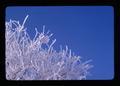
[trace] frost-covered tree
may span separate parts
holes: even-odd
[[[57,39],[51,40],[52,33],[51,35],[49,31],[45,32],[45,26],[43,26],[43,30],[41,33],[35,28],[36,33],[34,38],[32,40],[26,30],[27,29],[24,25],[28,17],[28,15],[27,15],[24,20],[22,24],[18,23],[20,22],[15,20],[9,20],[11,21],[5,23],[6,29],[5,37],[6,39],[6,79],[9,80],[81,80],[86,79],[89,73],[89,69],[93,66],[88,63],[92,60],[85,61],[87,62],[82,62],[80,56],[75,56],[67,46],[66,46],[64,50],[61,45],[59,52],[58,50],[58,53],[54,48],[53,46]],[[44,47],[42,46],[46,46],[46,48]]]

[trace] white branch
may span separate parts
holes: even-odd
[[[19,30],[20,32],[24,27],[24,25],[26,21],[29,16],[28,14],[25,18],[21,27]]]
[[[49,47],[48,52],[49,52],[52,46],[56,41],[56,40],[55,38]]]

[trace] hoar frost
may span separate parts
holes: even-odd
[[[53,46],[56,41],[56,39],[52,40],[52,42],[49,41],[52,39],[50,39],[53,34],[49,34],[51,33],[49,31],[45,32],[45,26],[43,26],[43,30],[40,34],[40,31],[39,33],[36,27],[35,29],[36,33],[34,39],[32,40],[31,41],[30,37],[27,32],[27,28],[24,27],[24,25],[28,17],[28,15],[27,15],[24,20],[22,24],[18,23],[20,22],[15,20],[10,20],[10,21],[5,23],[6,29],[5,37],[6,39],[6,79],[9,80],[81,80],[86,79],[86,78],[89,74],[89,69],[93,66],[88,63],[91,61],[91,60],[84,62],[81,61],[81,57],[79,56],[75,56],[67,46],[66,46],[64,50],[61,45],[59,52],[56,51],[53,47]],[[45,48],[42,46],[44,45],[48,46]]]

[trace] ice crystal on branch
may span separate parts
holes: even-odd
[[[22,24],[18,23],[20,22],[15,20],[9,20],[11,21],[5,23],[6,29],[5,37],[6,39],[6,79],[9,80],[81,80],[86,79],[89,73],[89,69],[93,66],[89,64],[89,61],[91,60],[84,62],[82,62],[80,56],[75,56],[68,47],[67,45],[65,49],[62,49],[62,45],[60,48],[59,52],[56,51],[53,46],[56,41],[56,39],[52,40],[52,42],[50,41],[53,34],[49,34],[51,33],[49,31],[45,32],[45,26],[43,26],[43,30],[41,33],[35,28],[36,33],[34,38],[35,39],[31,40],[29,35],[26,30],[28,28],[24,27],[28,17],[28,15],[27,15],[24,20]],[[48,46],[45,48],[42,46],[44,45]]]

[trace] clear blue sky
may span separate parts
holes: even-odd
[[[94,66],[91,70],[91,74],[93,74],[87,78],[90,79],[112,79],[114,76],[114,11],[113,7],[109,6],[60,6],[55,6],[49,7],[51,6],[48,6],[44,7],[7,7],[6,10],[6,20],[8,21],[11,19],[19,20],[22,23],[26,15],[29,14],[29,17],[25,25],[28,29],[28,32],[32,39],[35,34],[35,32],[34,28],[36,27],[40,30],[38,31],[42,31],[42,25],[46,25],[46,30],[50,30],[55,35],[52,37],[57,39],[57,40],[54,46],[57,50],[59,47],[59,45],[63,45],[65,48],[65,45],[68,45],[71,50],[77,55],[79,55],[83,57],[83,61],[84,60],[92,59],[93,61],[90,63],[94,65]]]

